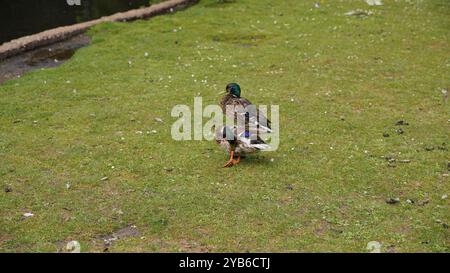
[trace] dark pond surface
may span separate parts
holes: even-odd
[[[24,36],[61,26],[69,25],[94,19],[120,12],[149,5],[149,3],[158,1],[146,0],[0,0],[0,44]],[[79,1],[80,5],[75,4]]]
[[[69,39],[21,53],[21,54],[13,56],[4,60],[0,61],[0,84],[8,80],[19,77],[29,71],[46,68],[55,67],[63,63],[72,57],[76,50],[89,44],[91,39],[85,34],[80,34]]]

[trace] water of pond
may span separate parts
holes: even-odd
[[[5,81],[19,77],[29,71],[40,69],[55,67],[63,63],[72,57],[76,50],[89,44],[91,39],[85,34],[80,34],[69,39],[28,51],[22,53],[0,61],[0,85]]]
[[[147,6],[152,2],[158,2],[150,0],[32,0],[0,0],[0,44],[24,36],[61,26],[69,25],[94,19],[131,9]]]

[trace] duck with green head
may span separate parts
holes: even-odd
[[[229,83],[226,87],[226,95],[220,100],[220,105],[224,114],[234,119],[242,119],[246,125],[254,125],[260,132],[264,132],[271,133],[270,121],[251,103],[248,99],[241,97],[241,87],[236,83]],[[227,106],[233,106],[228,109],[232,109],[234,111],[227,111]]]
[[[220,128],[216,135],[220,141],[220,145],[225,145],[230,154],[230,159],[223,167],[230,167],[240,162],[241,153],[250,153],[255,151],[268,149],[270,146],[264,143],[264,141],[260,138],[260,134],[265,133],[271,133],[270,122],[250,101],[242,97],[241,96],[241,89],[238,83],[231,83],[226,86],[226,95],[221,99],[220,103],[223,113],[234,121],[234,125],[231,128],[227,126]],[[234,139],[224,139],[223,134],[226,132],[222,130],[227,130],[228,134],[232,130]],[[234,155],[237,155],[238,159],[234,160]],[[219,138],[220,134],[222,134],[222,138]]]

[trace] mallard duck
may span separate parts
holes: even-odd
[[[263,141],[258,135],[254,136],[255,132],[246,131],[245,128],[240,129],[237,127],[222,126],[216,130],[216,142],[225,150],[230,154],[230,160],[222,167],[231,167],[239,163],[241,159],[241,155],[247,153],[252,153],[261,150],[265,150],[271,147]],[[237,155],[237,159],[234,159],[235,155]]]
[[[235,124],[245,124],[245,128],[256,128],[258,131],[258,133],[271,133],[272,131],[270,125],[271,122],[248,100],[242,97],[241,96],[241,90],[240,86],[236,83],[231,83],[226,86],[226,95],[221,99],[220,103],[223,113],[231,118],[235,121]],[[231,106],[234,111],[227,111],[227,106]]]
[[[242,97],[241,96],[241,87],[236,83],[231,83],[226,86],[226,94],[220,102],[220,105],[224,114],[231,118],[234,122],[234,126],[230,128],[229,126],[222,127],[222,131],[215,132],[223,135],[219,143],[223,146],[226,147],[230,154],[230,159],[223,167],[230,167],[240,162],[241,153],[249,153],[261,150],[268,149],[270,146],[265,143],[260,137],[260,134],[265,133],[271,133],[270,122],[250,101]],[[230,137],[226,138],[226,142],[223,140],[225,131],[228,131]],[[234,161],[234,155],[237,154],[238,159]],[[230,105],[231,109],[227,110]]]

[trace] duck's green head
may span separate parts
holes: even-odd
[[[229,83],[226,87],[226,92],[235,96],[239,98],[241,93],[241,91],[240,86],[236,83]]]

